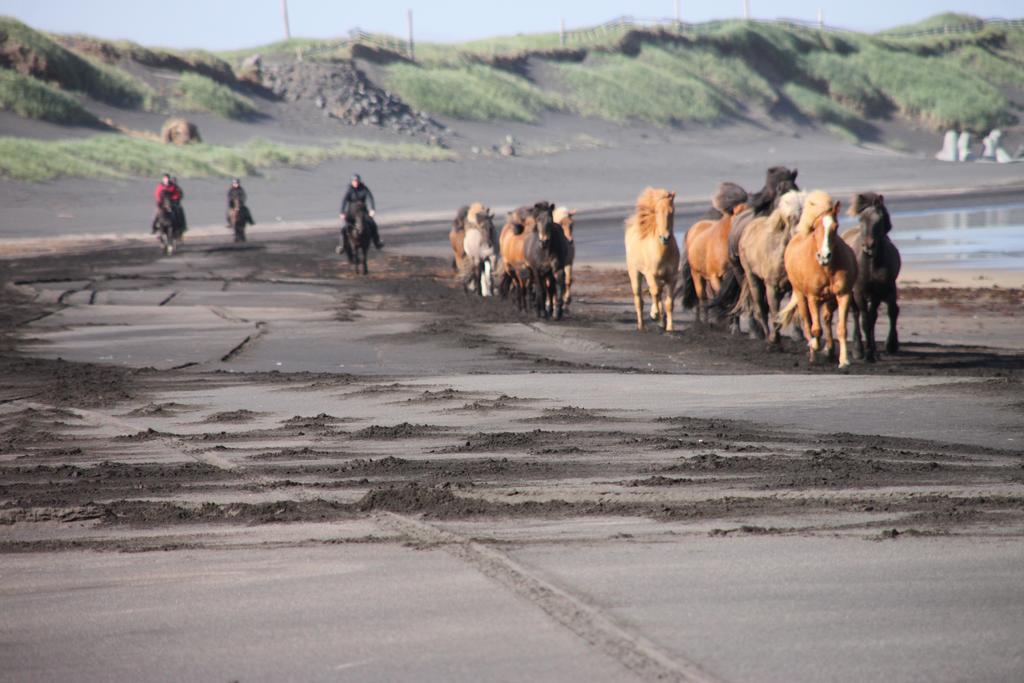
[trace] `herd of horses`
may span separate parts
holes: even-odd
[[[859,219],[859,226],[839,234],[840,203],[823,191],[803,192],[796,184],[798,170],[775,166],[767,171],[764,188],[751,195],[734,182],[721,183],[707,212],[684,233],[681,252],[674,230],[675,192],[647,187],[638,197],[634,213],[625,221],[626,264],[634,301],[637,329],[644,329],[644,288],[651,296],[649,317],[672,332],[674,300],[679,297],[684,308],[694,310],[697,322],[726,321],[734,333],[740,330],[740,318],[747,317],[750,333],[779,345],[782,330],[798,318],[812,363],[823,345],[829,358],[835,358],[838,338],[838,367],[848,367],[847,320],[853,314],[855,354],[871,362],[878,358],[874,329],[881,304],[886,303],[889,320],[886,353],[898,352],[896,280],[902,265],[899,252],[888,236],[893,225],[882,195],[868,191],[854,196],[848,214]],[[480,202],[459,209],[449,233],[454,266],[465,289],[487,297],[496,291],[503,297],[511,296],[519,311],[533,306],[538,316],[560,319],[571,299],[574,212],[545,201],[511,211],[496,240],[493,212]],[[833,318],[838,318],[835,335],[832,329]]]

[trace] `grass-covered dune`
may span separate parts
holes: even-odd
[[[822,32],[795,26],[739,21],[721,22],[694,30],[625,30],[587,38],[581,59],[548,58],[554,49],[551,35],[512,37],[455,46],[420,45],[421,66],[392,65],[387,85],[414,106],[433,112],[469,119],[531,119],[544,109],[568,110],[613,121],[639,120],[663,124],[714,124],[747,112],[775,113],[781,101],[810,119],[855,137],[870,119],[897,114],[936,131],[955,128],[980,132],[1015,123],[1024,99],[1024,29],[987,26],[978,19],[954,14],[900,30],[941,27],[943,21],[968,22],[976,29],[947,35],[901,38],[896,35]],[[557,77],[541,88],[528,76],[546,63]],[[489,93],[484,100],[470,93]]]
[[[453,159],[455,155],[446,149],[415,143],[385,143],[350,140],[320,146],[284,145],[256,139],[242,146],[226,146],[207,144],[176,146],[138,138],[114,134],[99,134],[92,137],[53,141],[44,141],[0,136],[0,177],[29,181],[42,181],[64,176],[98,178],[155,177],[172,167],[180,177],[243,176],[258,174],[263,169],[275,166],[310,166],[332,159],[439,161]]]

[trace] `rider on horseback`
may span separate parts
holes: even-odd
[[[172,213],[172,222],[176,232],[180,236],[187,230],[184,211],[181,205],[183,197],[183,191],[177,183],[175,178],[164,172],[161,182],[155,188],[154,195],[157,209],[152,226],[152,232],[158,232],[157,220],[163,208],[164,199],[169,200]]]
[[[383,244],[380,240],[376,223],[373,219],[375,212],[375,203],[373,195],[369,188],[361,182],[361,178],[358,174],[354,174],[349,187],[342,201],[340,209],[340,216],[344,222],[342,230],[343,244],[343,251],[351,256],[351,248],[349,238],[349,232],[354,225],[356,217],[354,213],[356,203],[361,203],[369,208],[368,214],[370,218],[368,223],[371,240],[378,249],[382,248]]]
[[[254,225],[254,221],[247,205],[247,196],[245,191],[241,185],[238,177],[232,179],[231,185],[227,194],[227,207],[229,211],[237,206],[242,212],[242,216],[244,224]],[[231,218],[229,213],[228,222],[230,227]]]

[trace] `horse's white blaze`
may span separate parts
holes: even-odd
[[[829,242],[829,236],[835,225],[835,219],[830,215],[826,215],[823,220],[823,227],[826,229],[823,231],[822,242],[819,251],[820,259],[827,261],[831,256],[831,252]]]
[[[492,268],[490,259],[486,259],[483,263],[483,267],[481,277],[481,292],[482,296],[487,297],[491,296],[492,292]]]

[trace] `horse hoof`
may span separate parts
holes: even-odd
[[[887,343],[886,348],[886,353],[891,354],[895,354],[899,352],[899,344],[897,343],[891,344]]]

